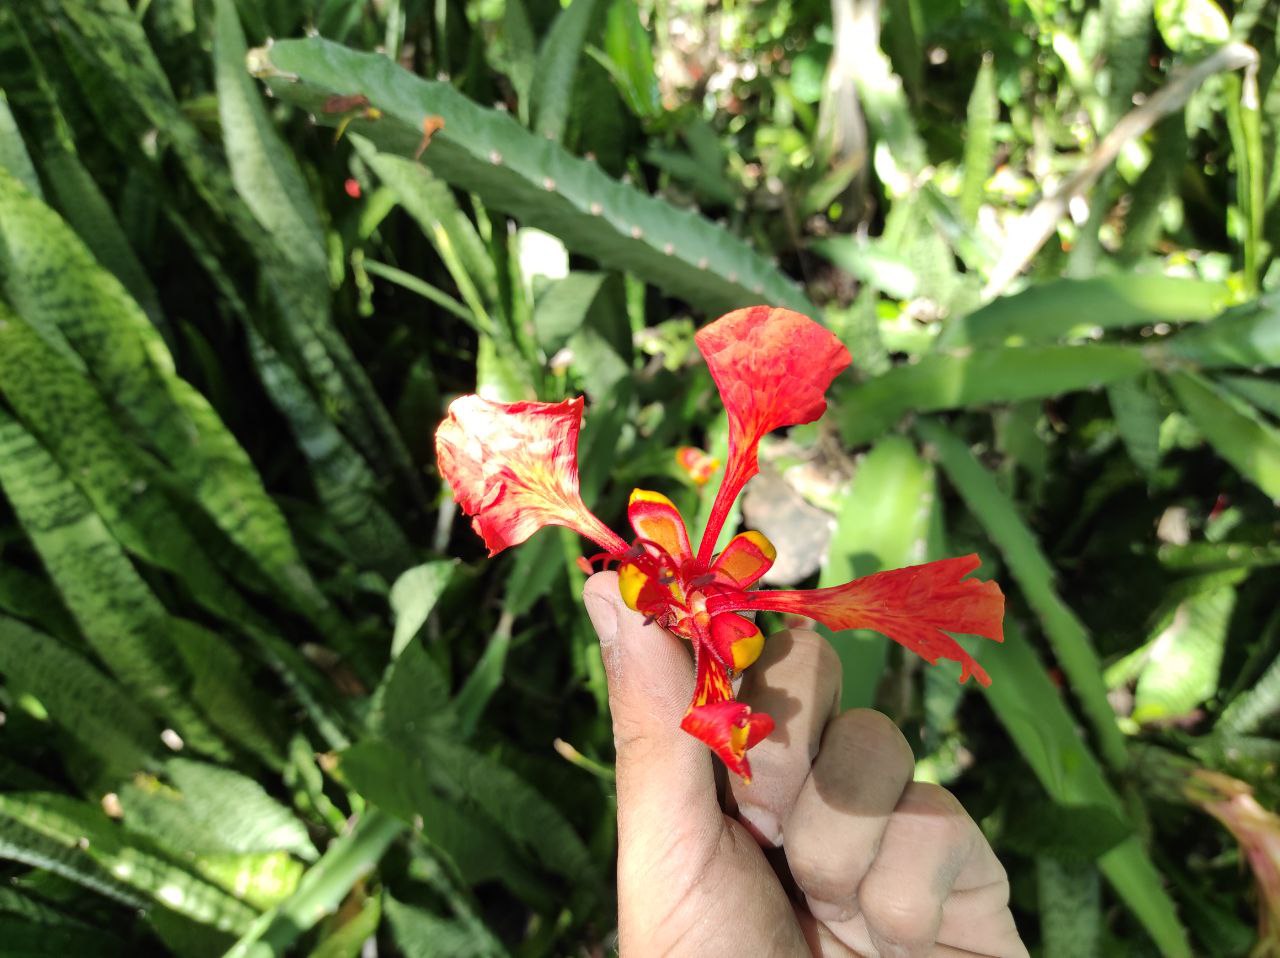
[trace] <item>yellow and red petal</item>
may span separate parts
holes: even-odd
[[[720,467],[720,462],[702,450],[695,447],[684,446],[678,448],[676,452],[676,459],[677,463],[693,483],[699,486],[705,485]]]
[[[750,707],[737,701],[725,701],[701,706],[692,707],[681,722],[681,728],[710,747],[730,771],[738,775],[748,784],[751,779],[751,771],[746,752],[768,736],[774,728],[773,718],[763,713],[752,713]]]
[[[734,613],[722,613],[711,617],[710,628],[710,644],[714,653],[722,663],[738,672],[746,668],[757,660],[763,648],[764,638],[759,628],[750,620]]]
[[[636,488],[631,494],[628,509],[628,518],[637,536],[654,544],[669,557],[679,562],[691,556],[689,539],[683,518],[671,500],[660,493]]]
[[[747,481],[758,472],[757,447],[762,437],[774,429],[815,421],[826,411],[825,392],[836,375],[849,366],[852,357],[835,336],[805,315],[781,308],[759,306],[733,311],[700,330],[695,338],[718,388],[729,419],[729,459],[697,557],[707,563],[733,502]]]
[[[625,550],[627,545],[585,507],[578,490],[577,449],[583,406],[581,397],[558,403],[520,402],[505,405],[469,394],[454,401],[436,433],[437,464],[463,511],[473,518],[473,528],[482,537],[491,555],[523,541],[545,525],[561,525],[572,529],[614,554]]]
[[[683,606],[685,597],[677,581],[662,582],[655,578],[640,564],[624,560],[618,565],[618,579],[620,595],[626,605],[635,611],[660,619],[673,605]],[[664,627],[669,623],[663,621]]]
[[[835,630],[864,628],[880,631],[932,663],[943,658],[960,662],[962,682],[972,674],[982,685],[990,685],[990,677],[948,633],[972,634],[1003,642],[1004,597],[997,583],[964,577],[981,565],[976,554],[873,574],[840,586],[813,590],[745,592],[726,593],[709,599],[706,606],[715,619],[728,610],[763,609],[807,615]]]
[[[776,550],[768,538],[759,532],[752,530],[736,535],[714,561],[711,568],[719,583],[741,589],[747,589],[762,577],[772,565],[776,557]]]

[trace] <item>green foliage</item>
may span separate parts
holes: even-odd
[[[805,584],[826,584],[927,559],[976,551],[1009,599],[1004,645],[961,638],[994,680],[978,695],[870,633],[831,636],[844,664],[844,704],[888,711],[917,748],[919,777],[943,782],[974,812],[1011,875],[1017,921],[1035,954],[1239,954],[1248,947],[1249,879],[1226,832],[1186,803],[1179,784],[1193,764],[1238,777],[1274,805],[1280,690],[1276,501],[1280,499],[1280,244],[1276,45],[1265,2],[1094,0],[1077,4],[886,4],[886,22],[842,31],[828,4],[501,0],[481,3],[39,0],[0,8],[0,939],[4,953],[354,958],[371,938],[386,955],[536,955],[607,951],[614,929],[612,739],[600,653],[579,602],[581,544],[561,530],[540,533],[512,554],[488,561],[435,472],[431,436],[453,395],[590,400],[580,444],[582,494],[616,527],[631,487],[660,488],[702,524],[715,488],[694,489],[672,457],[686,443],[725,457],[724,421],[691,334],[720,310],[767,300],[823,319],[856,353],[825,421],[764,442],[766,473],[822,527]],[[1016,229],[1066,182],[1073,192],[1001,296]],[[1251,68],[1178,92],[1177,68],[1230,44]]]

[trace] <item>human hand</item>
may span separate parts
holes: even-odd
[[[890,719],[867,709],[839,713],[840,664],[829,644],[813,632],[792,630],[769,637],[761,657],[745,674],[738,699],[775,717],[774,733],[750,752],[754,781],[748,786],[732,775],[722,809],[710,750],[678,728],[693,689],[694,676],[688,644],[643,619],[620,600],[615,572],[593,575],[584,591],[584,603],[602,643],[617,752],[619,946],[623,957],[659,955],[815,955],[865,958],[1027,956],[1008,908],[1008,878],[979,829],[951,793],[934,785],[912,782],[914,760],[910,747]]]

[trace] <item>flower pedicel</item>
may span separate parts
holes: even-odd
[[[640,488],[632,492],[627,515],[636,537],[629,545],[586,508],[578,489],[577,447],[584,400],[500,404],[470,394],[455,401],[435,434],[439,469],[492,555],[521,542],[545,525],[564,525],[596,543],[604,552],[591,560],[617,566],[621,596],[627,605],[693,645],[696,673],[695,694],[681,728],[710,746],[730,770],[749,780],[748,750],[772,732],[773,718],[733,699],[732,677],[758,659],[765,639],[754,623],[739,612],[770,610],[806,615],[834,629],[870,629],[883,633],[933,663],[943,658],[961,662],[961,682],[973,674],[985,686],[991,679],[947,632],[977,634],[1001,642],[1004,598],[997,584],[965,577],[980,565],[976,554],[873,574],[836,587],[810,590],[750,591],[777,555],[769,539],[754,530],[738,533],[718,555],[712,554],[733,502],[758,469],[757,452],[761,438],[774,429],[816,421],[826,410],[825,390],[850,363],[849,352],[831,333],[803,315],[784,309],[759,306],[734,311],[698,331],[696,342],[719,389],[730,422],[727,467],[702,539],[695,553],[682,518],[669,498]]]

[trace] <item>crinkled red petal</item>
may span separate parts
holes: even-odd
[[[583,406],[581,397],[558,403],[520,402],[505,405],[470,394],[454,401],[436,433],[437,464],[465,513],[473,517],[473,526],[492,554],[523,541],[545,525],[561,525],[572,529],[614,554],[626,550],[627,544],[588,510],[578,494],[577,449]]]
[[[746,752],[768,736],[774,728],[774,721],[768,714],[751,712],[750,707],[738,701],[726,701],[693,708],[687,712],[681,724],[682,729],[709,746],[730,771],[740,776],[748,784],[751,779],[751,771]]]
[[[880,631],[932,663],[944,658],[962,663],[961,682],[973,675],[982,685],[990,685],[990,677],[948,633],[972,634],[1003,642],[1004,597],[997,583],[964,577],[981,565],[978,556],[970,555],[874,574],[840,586],[813,590],[728,593],[708,599],[707,608],[714,616],[732,609],[763,609],[800,614],[814,618],[834,630],[865,628]]]
[[[731,506],[744,485],[758,471],[757,448],[762,437],[774,429],[815,421],[826,411],[825,393],[835,376],[849,366],[852,357],[835,336],[806,316],[786,309],[759,306],[733,311],[700,330],[695,339],[717,385],[729,419],[729,454],[724,476],[697,557],[708,563]]]
[[[681,723],[681,728],[710,747],[729,769],[746,781],[750,781],[750,766],[745,753],[770,733],[774,727],[772,717],[762,713],[752,713],[750,707],[734,700],[731,681],[726,667],[699,642],[695,642],[697,673],[694,697]]]

